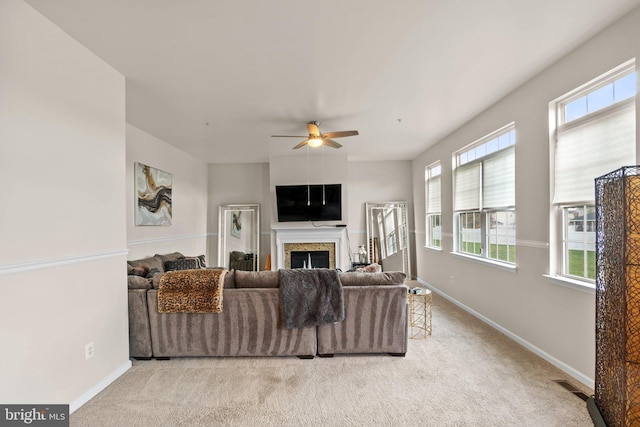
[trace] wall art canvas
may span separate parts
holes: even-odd
[[[171,225],[172,217],[172,174],[151,167],[140,163],[135,163],[135,168],[136,196],[137,202],[135,220],[136,218],[136,225],[148,226],[167,226]]]
[[[242,211],[237,210],[239,211],[233,211],[232,214],[231,228],[230,232],[231,236],[238,238],[240,238],[241,234],[242,225],[241,222],[241,215]]]

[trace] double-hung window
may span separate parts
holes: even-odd
[[[442,248],[441,235],[441,165],[439,161],[425,168],[425,198],[426,204],[425,208],[426,214],[426,242],[425,246],[438,249]]]
[[[515,124],[512,123],[471,144],[454,154],[454,224],[454,250],[458,253],[491,260],[507,264],[515,264],[516,258],[515,172],[515,145],[516,139]]]
[[[594,179],[621,167],[635,164],[635,106],[636,82],[635,63],[631,61],[594,80],[553,102],[550,107],[550,112],[555,122],[555,131],[552,136],[551,147],[554,166],[552,170],[552,205],[551,268],[552,274],[593,284],[595,277],[595,192]]]

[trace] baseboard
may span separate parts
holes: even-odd
[[[452,297],[422,279],[418,278],[418,282],[462,309],[482,321],[510,338],[574,378],[592,389],[596,386],[594,379],[587,376],[558,359],[552,356],[543,350],[498,324]]]
[[[129,369],[132,367],[132,362],[129,360],[122,365],[78,398],[69,404],[69,412],[73,413],[107,387],[114,381],[122,375]]]

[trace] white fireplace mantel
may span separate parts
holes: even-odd
[[[277,269],[281,269],[285,268],[284,245],[290,243],[335,243],[335,267],[345,271],[350,268],[349,261],[343,259],[343,246],[345,239],[345,227],[308,227],[306,228],[274,228],[276,243],[276,250],[277,256],[276,265]]]

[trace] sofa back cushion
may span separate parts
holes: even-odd
[[[394,272],[382,272],[378,273],[356,272],[352,272],[338,273],[343,286],[359,286],[382,285],[396,285],[405,283],[406,275],[407,274],[398,271]]]
[[[136,260],[127,261],[128,264],[134,267],[142,267],[147,269],[147,273],[146,277],[150,278],[157,273],[164,273],[164,267],[162,258],[157,255],[152,257]]]
[[[279,271],[249,271],[235,270],[235,282],[236,288],[279,288]]]
[[[175,253],[163,254],[156,254],[155,257],[157,257],[161,259],[163,263],[165,263],[169,261],[175,261],[179,259],[184,258],[183,254],[179,252],[173,252]]]

